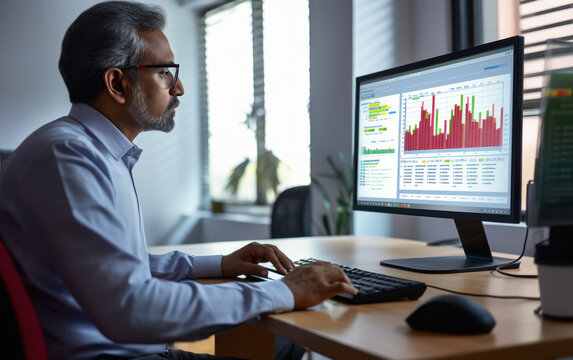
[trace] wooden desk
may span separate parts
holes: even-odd
[[[333,359],[553,359],[573,354],[573,322],[563,322],[544,319],[534,314],[534,310],[540,305],[540,301],[473,297],[492,313],[498,323],[491,332],[484,335],[448,335],[414,331],[409,328],[404,319],[421,301],[445,292],[428,287],[422,298],[416,301],[406,301],[361,305],[348,305],[330,300],[310,310],[268,315],[260,320],[254,320],[215,338],[216,353],[247,356],[251,358],[271,358],[272,334],[289,339]],[[317,237],[263,241],[277,245],[293,260],[308,257],[313,257],[376,272],[422,281],[427,284],[458,291],[493,295],[539,297],[538,279],[523,279],[506,277],[490,271],[455,274],[423,274],[379,266],[378,261],[383,258],[449,255],[460,255],[464,251],[451,247],[430,247],[420,242],[377,237],[355,236],[339,237]],[[199,255],[222,253],[226,254],[248,243],[235,241],[151,248],[152,252],[159,253],[176,249]],[[520,269],[516,273],[531,274],[537,271],[532,258],[524,258]],[[244,348],[255,352],[242,352]],[[504,254],[512,259],[516,256]]]

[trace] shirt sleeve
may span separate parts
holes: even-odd
[[[54,145],[49,155],[45,155],[28,165],[31,170],[22,172],[21,178],[13,180],[14,192],[8,201],[16,217],[23,220],[22,227],[26,229],[27,237],[40,240],[37,247],[27,250],[44,252],[47,266],[61,278],[50,285],[71,293],[81,308],[104,335],[115,342],[144,344],[198,339],[227,329],[261,314],[292,309],[294,302],[292,293],[282,281],[256,283],[236,282],[212,285],[203,285],[193,280],[171,281],[183,279],[190,272],[192,276],[217,275],[215,258],[191,257],[176,253],[160,256],[139,255],[137,241],[122,222],[116,206],[118,184],[113,184],[115,180],[103,166],[99,151],[73,142],[67,142]],[[42,179],[39,187],[37,179]]]
[[[222,276],[221,269],[221,255],[201,256],[194,256],[178,251],[173,251],[165,254],[149,254],[149,259],[152,276],[167,280],[179,281],[188,278],[201,278],[218,277]]]

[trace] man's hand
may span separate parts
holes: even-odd
[[[336,265],[322,261],[318,261],[307,265],[300,266],[285,276],[282,280],[289,287],[293,294],[295,303],[294,309],[304,309],[315,305],[340,293],[357,294],[358,290],[353,286],[344,272]]]
[[[253,242],[228,255],[222,257],[221,264],[222,275],[228,277],[234,277],[240,275],[258,275],[266,277],[268,273],[267,269],[256,264],[263,262],[271,262],[279,273],[285,274],[294,268],[294,263],[281,251],[276,246],[267,244],[262,244]]]

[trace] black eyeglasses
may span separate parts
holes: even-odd
[[[156,68],[166,68],[171,76],[172,80],[172,82],[169,89],[173,89],[177,86],[178,76],[180,64],[157,64],[153,65],[137,65],[125,67],[120,68],[123,70],[133,69]]]

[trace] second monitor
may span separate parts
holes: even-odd
[[[381,260],[383,265],[421,272],[442,273],[492,269],[511,260],[492,257],[482,221],[507,222],[519,222],[521,189],[523,66],[523,37],[517,36],[392,69],[358,77],[356,83],[354,150],[354,209],[368,211],[448,218],[454,219],[466,256],[395,259]]]

